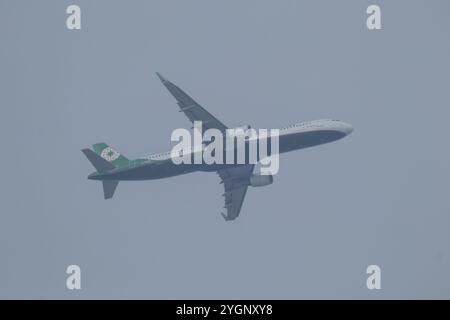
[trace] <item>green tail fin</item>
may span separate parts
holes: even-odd
[[[91,163],[99,173],[104,173],[109,171],[115,169],[115,166],[111,163],[107,161],[89,149],[83,149],[82,151]]]
[[[96,154],[97,154],[107,161],[114,165],[117,168],[125,167],[128,166],[130,161],[127,158],[105,143],[98,143],[93,145],[93,148]]]

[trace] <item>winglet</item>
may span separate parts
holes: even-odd
[[[226,220],[224,221],[230,221],[234,219],[231,219],[226,215],[222,212],[221,213],[222,217]]]
[[[167,78],[166,80],[159,72],[156,72],[156,74],[161,81],[163,83],[167,82]]]

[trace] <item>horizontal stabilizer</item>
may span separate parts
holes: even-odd
[[[90,149],[83,149],[82,151],[91,163],[99,173],[102,173],[115,169],[115,166],[111,163],[104,159],[100,156],[98,155]]]
[[[120,181],[114,180],[103,180],[102,183],[103,183],[104,199],[108,199],[112,198],[119,182]]]

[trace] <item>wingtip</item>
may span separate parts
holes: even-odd
[[[225,221],[230,221],[233,219],[229,219],[229,217],[222,212],[221,213],[221,214]]]
[[[161,81],[161,82],[165,83],[167,80],[158,72],[156,72],[156,74]]]

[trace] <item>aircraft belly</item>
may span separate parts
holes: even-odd
[[[151,164],[135,168],[129,169],[125,171],[114,174],[114,178],[120,180],[127,180],[131,181],[144,180],[160,179],[175,176],[192,172],[196,170],[192,166],[186,165],[177,165],[168,160],[164,162]]]

